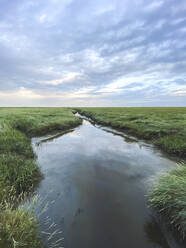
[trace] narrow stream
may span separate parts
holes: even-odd
[[[38,162],[44,175],[44,179],[41,182],[37,190],[38,194],[50,203],[46,212],[40,218],[41,223],[48,215],[56,223],[58,228],[64,233],[60,234],[64,239],[60,247],[71,248],[157,248],[174,248],[179,247],[169,233],[164,232],[161,225],[157,222],[151,211],[147,206],[147,199],[146,195],[154,180],[158,175],[173,168],[176,164],[174,161],[166,157],[152,145],[133,139],[109,129],[101,128],[94,125],[87,120],[83,120],[83,124],[75,129],[55,137],[35,138],[32,140],[34,149],[38,157]],[[39,212],[40,205],[35,207]],[[40,225],[44,230],[44,225]]]

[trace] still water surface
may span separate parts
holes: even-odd
[[[47,137],[43,138],[35,138],[32,140],[34,149],[38,157],[38,162],[44,175],[44,179],[41,182],[36,193],[51,203],[43,217],[40,217],[41,224],[44,217],[50,216],[52,220],[56,223],[59,229],[64,232],[60,235],[64,237],[63,244],[65,248],[160,248],[174,248],[179,247],[169,233],[165,233],[162,228],[147,206],[147,199],[146,195],[154,180],[161,173],[167,171],[174,167],[176,163],[172,160],[166,157],[151,145],[145,143],[119,134],[111,129],[107,129],[96,126],[92,124],[87,120],[83,120],[83,124],[74,130],[72,130],[61,136],[59,135],[54,138]]]

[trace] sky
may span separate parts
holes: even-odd
[[[0,0],[0,106],[138,106],[186,106],[186,0],[36,0]]]

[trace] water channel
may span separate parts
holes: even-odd
[[[37,155],[38,163],[45,178],[40,182],[37,192],[49,204],[44,214],[39,218],[41,223],[49,217],[57,224],[57,228],[63,232],[57,238],[64,237],[59,247],[72,248],[173,248],[181,247],[172,237],[171,233],[166,231],[148,206],[147,201],[147,195],[155,179],[162,173],[167,171],[176,166],[176,162],[167,157],[152,145],[146,143],[113,130],[95,125],[88,120],[84,119],[82,125],[68,132],[53,137],[49,136],[40,138],[34,138],[32,142],[34,150]],[[36,212],[41,210],[41,204],[36,207]],[[44,228],[44,223],[40,228]]]

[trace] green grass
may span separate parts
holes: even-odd
[[[25,136],[25,134],[11,127],[10,125],[4,124],[0,133],[0,154],[14,154],[21,155],[28,159],[29,158],[34,158],[34,153],[31,146],[29,138]]]
[[[75,127],[80,124],[81,124],[81,120],[72,114],[73,110],[69,108],[0,108],[0,119],[6,119],[11,127],[24,133],[29,137],[38,136],[42,136],[47,134],[65,130],[70,128]]]
[[[186,234],[186,165],[182,164],[177,167],[170,172],[161,176],[158,182],[153,189],[150,195],[150,199],[149,201],[151,205],[152,206],[159,212],[165,216],[168,221],[169,224],[173,225],[179,235],[184,239]]]
[[[40,174],[39,168],[33,159],[26,159],[22,156],[17,154],[13,154],[9,153],[11,154],[6,154],[0,155],[0,186],[1,188],[5,187],[9,187],[11,188],[13,186],[16,192],[19,194],[28,190],[29,190],[32,185],[38,180],[38,177]]]
[[[31,142],[31,137],[41,136],[67,130],[81,124],[82,120],[80,118],[73,116],[73,110],[69,108],[0,108],[0,247],[15,248],[21,247],[30,248],[40,247],[40,243],[38,235],[38,224],[36,218],[28,211],[15,207],[20,199],[30,191],[42,176],[39,168],[35,161],[35,155],[32,149]]]
[[[78,108],[79,112],[91,118],[98,123],[104,125],[110,126],[114,128],[120,129],[130,134],[150,141],[161,148],[163,150],[170,154],[173,154],[182,157],[186,157],[186,107],[181,108]]]
[[[36,218],[28,211],[23,210],[22,208],[18,208],[14,210],[9,208],[5,209],[5,210],[0,212],[0,247],[5,248],[37,248],[41,247],[41,244],[39,240],[38,223]]]

